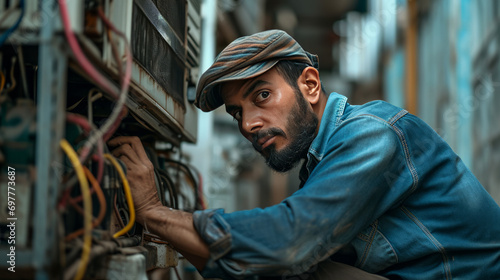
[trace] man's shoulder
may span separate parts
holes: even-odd
[[[398,120],[401,117],[408,113],[405,109],[398,107],[387,102],[380,100],[376,100],[360,105],[351,105],[346,108],[345,112],[342,118],[343,121],[354,118],[365,116],[373,117],[388,123],[391,124]]]

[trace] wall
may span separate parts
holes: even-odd
[[[446,139],[450,145],[461,157],[495,199],[500,203],[500,174],[496,171],[500,169],[500,112],[496,109],[500,104],[500,66],[498,58],[500,17],[500,2],[492,0],[465,0],[459,1],[442,0],[433,2],[419,18],[420,23],[419,40],[419,115]]]

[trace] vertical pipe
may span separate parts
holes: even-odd
[[[417,114],[418,110],[418,105],[417,95],[418,89],[418,64],[417,57],[418,35],[418,11],[417,0],[408,0],[407,10],[408,14],[408,21],[406,29],[406,92],[406,109],[413,114]]]
[[[36,161],[36,185],[34,189],[33,248],[33,264],[36,271],[36,279],[51,279],[50,267],[58,258],[58,237],[57,232],[58,218],[56,208],[59,179],[56,167],[62,165],[62,153],[59,147],[59,142],[64,135],[65,99],[66,95],[65,88],[66,82],[67,60],[65,52],[61,50],[62,40],[55,32],[55,20],[47,19],[42,22],[40,34],[41,38],[39,49],[39,64],[37,92],[38,103],[37,116]],[[43,0],[42,6],[43,11],[51,15],[58,15],[58,6],[55,0]]]

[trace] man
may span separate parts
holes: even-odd
[[[264,157],[269,166],[283,173],[305,159],[300,174],[301,188],[279,204],[267,208],[225,213],[221,209],[200,211],[191,214],[170,209],[161,205],[155,192],[152,166],[137,138],[117,138],[108,143],[117,148],[112,152],[126,164],[140,223],[172,244],[198,268],[205,277],[242,278],[259,275],[289,278],[299,274],[301,279],[328,279],[348,274],[351,279],[470,279],[500,279],[500,209],[455,153],[429,126],[403,109],[378,101],[359,106],[348,105],[345,97],[337,93],[325,94],[319,78],[317,57],[306,52],[284,31],[272,30],[237,39],[221,52],[212,66],[203,74],[198,85],[196,105],[206,112],[224,104],[227,112],[237,120],[240,131]]]

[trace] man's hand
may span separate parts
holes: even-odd
[[[116,147],[112,152],[113,155],[123,161],[127,167],[127,177],[129,181],[136,211],[136,218],[138,222],[144,225],[151,232],[157,235],[164,240],[169,242],[172,246],[181,253],[194,265],[200,270],[204,267],[210,253],[207,245],[194,228],[192,214],[187,212],[173,210],[167,207],[163,207],[157,194],[154,176],[154,169],[153,165],[147,156],[142,144],[138,137],[125,137],[121,136],[113,139],[108,142],[109,146]]]
[[[127,178],[129,182],[136,212],[136,218],[139,223],[143,224],[146,217],[146,213],[150,210],[162,205],[159,199],[156,188],[154,176],[154,168],[152,163],[147,156],[139,137],[130,137],[120,136],[109,141],[108,145],[112,147],[117,147],[112,151],[112,155],[121,160],[127,166]]]

